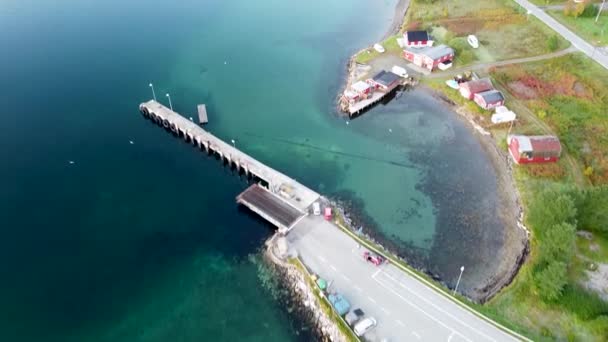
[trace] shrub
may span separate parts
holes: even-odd
[[[542,190],[535,199],[529,206],[528,221],[531,226],[536,230],[541,233],[559,224],[566,223],[574,224],[577,212],[574,200],[567,189],[553,187]]]
[[[533,277],[537,292],[542,299],[546,301],[554,301],[559,298],[562,293],[564,287],[567,283],[566,263],[559,261],[552,261],[535,270]]]
[[[577,219],[581,228],[597,232],[608,238],[608,185],[602,185],[585,190],[581,193],[580,206],[579,204]]]
[[[555,35],[551,35],[547,41],[547,46],[549,50],[550,51],[552,52],[557,50],[559,46],[559,41],[557,36]]]
[[[608,317],[608,302],[603,301],[599,296],[584,289],[578,286],[568,285],[564,287],[560,303],[570,311],[576,314],[581,320],[589,320],[598,318],[602,316]]]
[[[471,63],[474,59],[474,56],[471,51],[465,50],[467,51],[463,51],[460,55],[459,58],[462,64],[467,64]]]
[[[547,115],[547,112],[544,110],[539,110],[537,113],[537,117],[541,119],[545,119]]]
[[[587,3],[589,4],[586,4],[581,14],[579,15],[582,17],[595,17],[597,14],[599,10],[599,8],[598,8],[591,3]]]
[[[553,260],[562,261],[568,263],[573,255],[575,246],[575,236],[576,230],[575,226],[569,223],[563,222],[556,225],[545,231],[542,245],[540,247],[540,259],[549,262]]]

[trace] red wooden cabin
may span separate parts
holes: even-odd
[[[514,161],[518,164],[555,162],[558,161],[562,150],[560,142],[558,138],[554,136],[534,136],[512,135],[508,137],[509,151]]]

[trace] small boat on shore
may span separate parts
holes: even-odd
[[[476,36],[474,35],[470,35],[467,37],[467,41],[469,45],[475,49],[477,49],[479,46],[479,42]]]
[[[381,45],[377,43],[372,47],[376,50],[376,51],[380,53],[384,53],[385,51],[384,47]]]
[[[459,89],[459,84],[454,79],[450,79],[445,82],[447,86],[448,86],[453,89]]]

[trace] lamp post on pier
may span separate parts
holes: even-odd
[[[149,87],[151,88],[153,96],[153,98],[156,102],[156,97],[153,85],[152,83],[149,83]]]
[[[171,99],[169,94],[167,92],[166,97],[168,98],[170,106],[171,111],[173,111]]]
[[[460,271],[460,273],[457,281],[456,286],[453,292],[453,296],[454,296],[458,288],[464,269],[464,266],[461,266]]]
[[[236,148],[235,144],[235,140],[233,139],[231,139],[231,141],[233,145],[234,148]]]

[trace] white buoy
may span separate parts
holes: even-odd
[[[134,141],[130,140],[129,142],[132,146],[134,143]]]
[[[349,125],[349,121],[346,121],[346,124]]]
[[[189,117],[190,121],[193,121],[193,118],[191,117]]]
[[[392,129],[389,128],[389,132],[391,132],[392,134]]]
[[[69,163],[70,165],[76,163],[74,161],[70,160]]]
[[[227,63],[227,61],[224,61],[224,65],[228,64]]]

